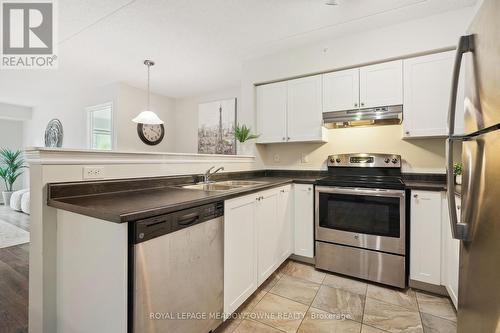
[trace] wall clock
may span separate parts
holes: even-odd
[[[139,123],[137,126],[137,132],[140,138],[145,144],[152,145],[156,145],[160,143],[163,139],[165,134],[165,129],[163,124],[156,125],[152,125]]]

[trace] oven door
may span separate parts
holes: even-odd
[[[405,190],[372,189],[358,188],[330,187],[317,186],[315,202],[316,208],[315,220],[316,240],[321,241],[405,255]]]

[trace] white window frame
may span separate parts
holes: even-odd
[[[115,134],[114,115],[114,111],[113,102],[106,102],[98,105],[90,106],[85,108],[87,119],[87,145],[88,149],[99,150],[93,147],[93,121],[92,112],[99,111],[105,109],[111,109],[111,146],[110,150],[114,150],[116,145],[115,140]]]

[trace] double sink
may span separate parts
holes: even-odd
[[[207,191],[228,191],[251,187],[261,185],[267,182],[256,181],[236,180],[231,180],[229,181],[220,181],[216,182],[202,183],[187,185],[183,185],[179,186],[180,188],[187,189]]]

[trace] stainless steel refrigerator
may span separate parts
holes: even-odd
[[[460,256],[457,329],[459,333],[481,332],[488,333],[500,333],[500,327],[500,0],[484,0],[475,16],[466,36],[460,38],[455,61],[449,117],[449,136],[447,142],[448,199],[451,225],[453,237],[461,240]],[[458,219],[455,207],[455,188],[453,176],[453,148],[456,141],[462,141],[463,184],[462,189],[462,212]],[[458,84],[461,66],[465,66],[465,93],[464,106],[465,133],[459,135],[454,132],[455,110]]]

